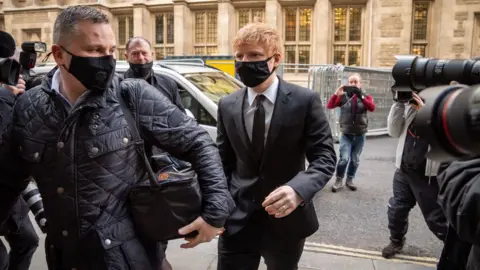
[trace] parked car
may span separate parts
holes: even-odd
[[[218,69],[206,65],[200,60],[181,61],[175,60],[156,61],[153,67],[155,73],[167,76],[174,80],[178,86],[183,104],[186,109],[189,116],[194,117],[197,121],[209,134],[215,142],[218,131],[216,130],[218,101],[224,96],[235,91],[244,86],[241,82],[228,74]],[[34,75],[45,75],[56,65],[48,63],[35,67],[32,71]],[[116,68],[117,73],[122,74],[128,70],[130,65],[125,61],[117,61]]]

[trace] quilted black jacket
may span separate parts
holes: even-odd
[[[142,80],[114,78],[115,83],[106,91],[89,93],[86,98],[76,104],[70,113],[66,111],[60,96],[51,89],[51,78],[56,70],[52,70],[40,85],[19,97],[13,111],[13,124],[4,135],[0,150],[0,224],[8,217],[8,210],[28,183],[24,181],[30,175],[36,179],[44,201],[45,210],[49,223],[47,235],[48,247],[46,251],[50,269],[137,269],[145,270],[157,268],[148,262],[155,261],[158,252],[151,247],[147,248],[145,242],[137,237],[130,215],[127,198],[130,188],[145,174],[144,165],[135,150],[131,132],[120,108],[117,91],[121,91],[139,124],[141,134],[146,143],[162,148],[179,158],[191,162],[196,170],[201,184],[204,198],[204,209],[203,218],[214,227],[222,227],[234,205],[228,190],[217,148],[207,133],[197,123],[174,106],[157,90]]]
[[[153,86],[160,91],[175,105],[185,113],[185,109],[182,103],[177,84],[174,80],[164,75],[159,74],[155,74],[152,69],[153,76],[147,79],[148,83]],[[132,70],[128,69],[123,76],[125,78],[135,78]]]
[[[24,218],[28,217],[29,208],[25,201],[21,197],[20,196],[11,211],[11,216],[7,222],[0,229],[0,235],[6,235],[10,231],[17,231]],[[0,86],[0,131],[4,131],[7,127],[11,120],[12,110],[14,103],[16,98],[14,94],[7,89]]]

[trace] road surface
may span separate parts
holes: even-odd
[[[353,192],[344,188],[336,193],[330,192],[334,179],[330,181],[324,189],[316,196],[315,204],[320,224],[320,228],[308,241],[342,246],[363,249],[380,251],[388,242],[389,233],[387,226],[387,206],[388,200],[392,194],[392,185],[397,139],[386,137],[375,137],[367,139],[361,158],[361,162],[357,174],[356,182],[358,190]],[[406,246],[403,254],[418,256],[439,257],[443,244],[430,232],[425,223],[417,205],[412,211],[410,215]],[[338,153],[338,143],[336,147]]]
[[[388,242],[387,218],[386,213],[388,200],[392,192],[391,188],[394,169],[394,160],[396,144],[396,139],[385,137],[368,138],[362,156],[361,164],[357,176],[358,191],[354,192],[344,189],[336,193],[331,193],[331,187],[333,180],[328,183],[325,189],[317,195],[315,202],[320,224],[320,228],[317,233],[310,237],[307,241],[324,244],[367,250],[380,251]],[[403,254],[426,257],[439,257],[442,245],[427,228],[418,208],[416,206],[410,215],[410,227],[407,236],[407,244]],[[39,233],[41,242],[33,261],[31,269],[40,270],[46,270],[44,252],[44,235]]]

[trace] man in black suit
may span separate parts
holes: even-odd
[[[330,129],[318,94],[308,89],[287,82],[277,77],[275,71],[282,58],[282,41],[277,30],[265,24],[257,23],[245,26],[237,34],[233,46],[236,70],[241,79],[247,87],[220,99],[218,113],[218,136],[217,140],[230,191],[236,203],[236,207],[224,226],[226,230],[219,240],[218,251],[218,270],[249,270],[258,269],[260,259],[263,255],[269,270],[298,270],[298,263],[302,253],[306,237],[311,235],[318,229],[319,225],[312,201],[316,193],[322,189],[332,176],[335,170],[336,158]],[[305,157],[310,164],[305,171]]]

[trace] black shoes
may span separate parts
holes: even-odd
[[[390,240],[392,241],[382,250],[382,257],[386,258],[387,259],[391,258],[395,255],[399,253],[403,248],[404,244],[404,240],[400,241],[394,241]]]

